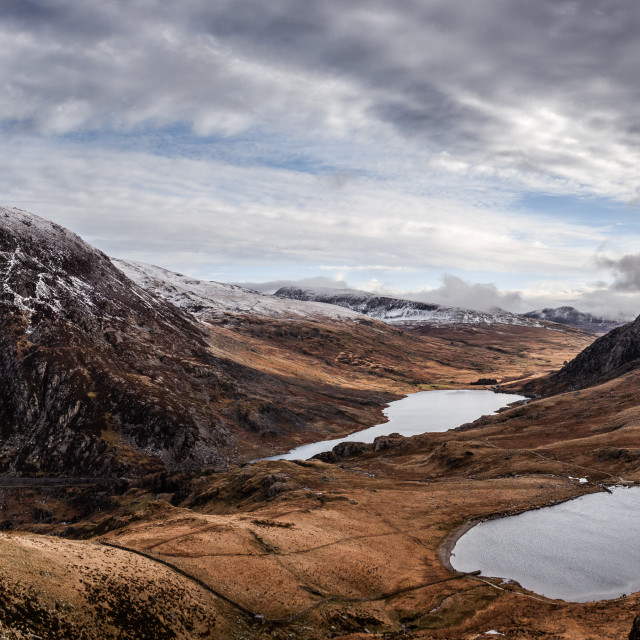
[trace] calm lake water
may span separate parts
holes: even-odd
[[[483,575],[515,580],[527,589],[546,596],[576,602],[610,599],[640,591],[640,487],[615,487],[612,494],[604,493],[590,494],[565,503],[508,517],[481,523],[462,536],[454,547],[450,561],[457,571],[481,571]]]
[[[483,415],[493,413],[508,404],[526,398],[517,395],[496,393],[486,390],[446,390],[442,391],[428,391],[416,393],[391,403],[383,412],[388,418],[388,422],[359,431],[342,438],[317,442],[301,446],[285,454],[259,459],[263,460],[294,459],[308,459],[319,453],[330,450],[338,444],[345,441],[352,441],[370,443],[378,436],[399,433],[404,436],[410,436],[427,432],[441,432],[474,420]]]

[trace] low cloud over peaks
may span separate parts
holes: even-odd
[[[487,311],[498,307],[513,311],[520,311],[523,307],[521,294],[517,292],[502,292],[493,284],[471,283],[453,275],[444,274],[442,278],[443,283],[439,288],[424,291],[418,294],[411,294],[412,299],[439,304]]]
[[[615,279],[611,287],[613,290],[624,292],[640,292],[640,253],[638,254],[628,254],[617,260],[610,259],[605,257],[598,257],[597,262],[598,266],[613,272]]]
[[[239,282],[233,283],[253,290],[268,294],[272,294],[282,287],[315,288],[326,288],[345,289],[349,287],[345,281],[341,280],[337,280],[320,276],[303,279],[294,280],[290,279],[283,279],[264,282]]]

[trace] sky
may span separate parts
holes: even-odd
[[[111,256],[148,262],[205,279],[256,284],[266,290],[283,282],[343,286],[483,309],[498,306],[515,311],[565,304],[612,317],[634,318],[640,311],[640,94],[637,65],[640,55],[640,4],[632,0],[348,0],[180,0],[3,0],[0,26],[0,203],[25,209],[65,225]]]

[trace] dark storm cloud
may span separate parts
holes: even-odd
[[[109,16],[109,11],[105,10],[106,3],[102,5],[87,3],[81,3],[70,0],[60,0],[52,2],[38,2],[34,0],[3,0],[1,8],[1,20],[15,29],[23,30],[28,33],[48,33],[56,36],[82,40],[89,38],[104,37],[118,27]]]
[[[0,118],[20,120],[19,101],[26,117],[38,118],[44,127],[63,118],[61,129],[150,120],[198,123],[207,113],[212,118],[231,111],[247,125],[271,118],[283,124],[290,113],[306,109],[322,125],[322,105],[307,105],[285,81],[277,84],[268,69],[343,80],[364,98],[368,118],[391,125],[400,134],[473,156],[506,159],[513,147],[527,142],[513,139],[514,124],[504,110],[527,115],[527,105],[544,104],[568,118],[620,135],[629,133],[637,140],[640,121],[635,108],[640,91],[635,64],[640,57],[640,5],[634,2],[532,0],[524,2],[476,0],[472,3],[448,0],[386,2],[371,0],[300,2],[296,0],[234,0],[132,3],[126,2],[6,0],[1,19],[9,33],[34,36],[19,43],[3,72],[8,95]],[[253,61],[265,68],[246,71],[239,68],[238,61]],[[25,99],[34,105],[32,115],[24,106]],[[60,111],[72,111],[65,120]]]
[[[331,0],[303,5],[295,0],[271,2],[218,3],[195,12],[199,19],[193,25],[243,50],[249,50],[269,60],[348,78],[368,94],[371,100],[371,114],[393,124],[400,131],[409,135],[421,134],[441,144],[484,142],[494,146],[509,146],[508,129],[503,129],[504,140],[499,137],[500,114],[468,103],[469,94],[492,107],[518,106],[524,101],[547,102],[597,126],[609,126],[613,98],[616,102],[616,123],[631,131],[639,125],[634,103],[638,95],[635,66],[640,50],[638,34],[640,8],[635,2],[575,1],[540,0],[524,2],[477,0],[471,3],[445,1],[393,3],[365,1],[345,3]]]
[[[613,272],[615,279],[611,287],[613,290],[623,292],[636,292],[640,291],[640,254],[628,254],[619,259],[615,260],[604,257],[597,258],[597,265],[601,268],[606,269]]]

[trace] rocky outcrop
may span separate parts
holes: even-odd
[[[640,613],[634,620],[631,630],[628,637],[628,640],[640,640]]]
[[[371,448],[371,446],[363,442],[343,441],[328,451],[321,452],[313,456],[312,459],[317,459],[329,463],[334,463],[349,458],[357,456]]]
[[[598,339],[585,349],[559,371],[540,383],[532,386],[544,393],[556,393],[562,391],[581,389],[593,385],[602,383],[629,372],[640,366],[640,317],[634,321],[611,331]]]

